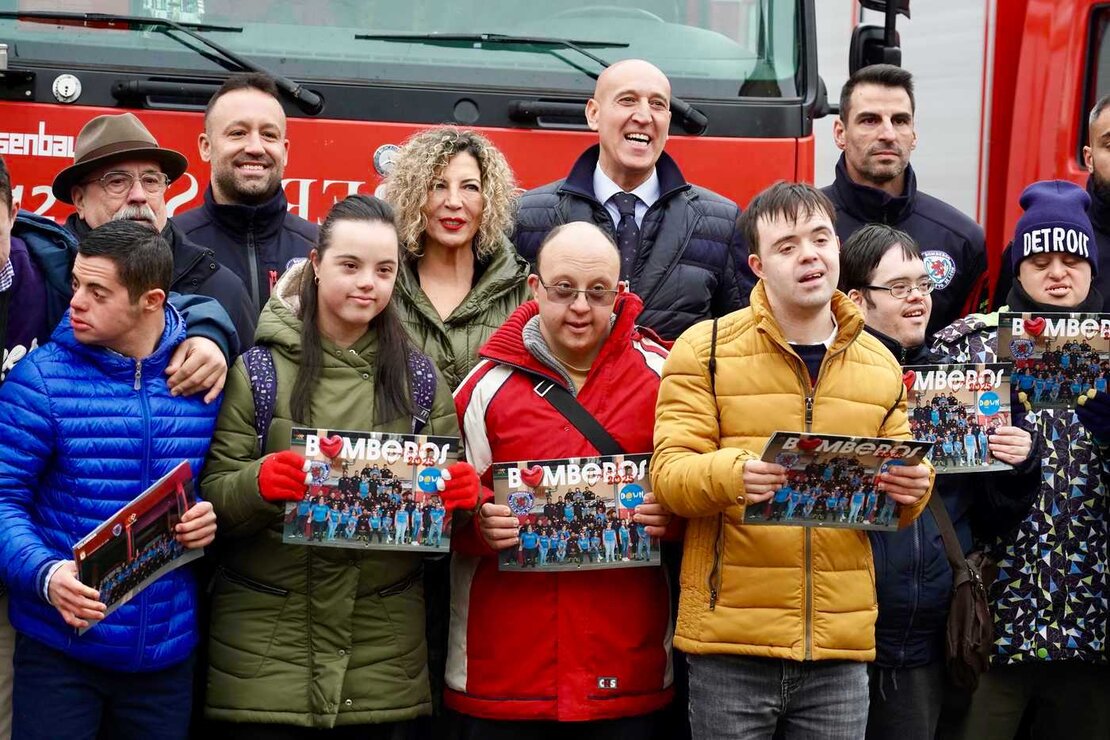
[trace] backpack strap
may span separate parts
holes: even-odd
[[[276,372],[272,356],[268,347],[263,345],[256,345],[241,355],[247,371],[255,407],[255,427],[257,434],[259,455],[264,454],[266,438],[274,415],[277,385]]]
[[[429,421],[435,398],[437,382],[435,368],[430,358],[422,352],[413,349],[408,352],[408,364],[411,400],[413,408],[412,425],[412,434],[419,434]]]

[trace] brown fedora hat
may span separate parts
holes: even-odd
[[[112,161],[124,159],[149,159],[159,163],[163,171],[171,180],[175,180],[186,171],[188,163],[185,157],[177,151],[159,147],[157,141],[137,117],[130,112],[117,115],[104,115],[94,118],[85,125],[76,138],[74,163],[57,174],[53,182],[52,192],[59,201],[72,205],[71,188],[82,181],[88,173]]]

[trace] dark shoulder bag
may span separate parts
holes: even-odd
[[[972,693],[977,688],[980,674],[987,671],[994,644],[993,622],[988,599],[988,591],[997,574],[997,564],[983,551],[973,551],[965,557],[947,511],[939,494],[930,496],[928,507],[937,523],[953,574],[953,589],[946,629],[946,660],[949,679],[957,687]]]

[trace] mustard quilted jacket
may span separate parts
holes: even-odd
[[[854,305],[839,291],[832,300],[839,331],[820,368],[816,385],[811,384],[806,367],[785,340],[770,311],[762,281],[751,293],[751,307],[719,319],[713,394],[708,369],[713,322],[696,324],[679,338],[666,362],[658,402],[651,475],[656,496],[674,512],[687,518],[675,647],[694,654],[727,653],[798,660],[821,659],[874,660],[874,626],[877,612],[873,564],[868,537],[862,530],[744,525],[742,470],[746,460],[757,459],[771,434],[777,430],[909,438],[901,369],[889,352],[863,330],[863,319]],[[928,496],[912,507],[903,507],[901,525],[909,524],[923,509]]]

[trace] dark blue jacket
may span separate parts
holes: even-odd
[[[640,296],[645,304],[639,322],[671,341],[687,328],[703,319],[721,316],[746,306],[755,280],[747,266],[747,249],[736,223],[740,210],[734,203],[713,192],[687,183],[674,160],[663,152],[656,166],[661,196],[646,212],[641,227],[641,241],[631,278],[630,290]],[[601,148],[596,144],[580,155],[567,178],[524,193],[520,200],[513,241],[519,254],[533,263],[540,244],[551,229],[567,222],[583,221],[593,223],[615,238],[615,227],[608,211],[593,194],[593,176]]]
[[[286,269],[307,257],[316,244],[318,226],[290,213],[284,191],[280,189],[271,199],[260,205],[217,204],[210,184],[205,192],[203,205],[177,215],[172,220],[184,233],[187,238],[213,251],[218,261],[236,274],[246,287],[256,318],[269,297],[271,290]],[[253,336],[244,340],[244,347],[253,345]]]
[[[869,532],[875,565],[878,616],[876,626],[876,665],[885,668],[914,668],[943,658],[945,633],[952,588],[952,573],[938,526],[931,510],[927,507],[910,526],[895,532]],[[1035,443],[1033,452],[1025,465],[1014,471],[938,475],[933,494],[943,501],[965,554],[970,552],[975,541],[990,539],[1017,525],[1031,501],[1041,466]],[[867,327],[867,331],[880,340],[903,365],[942,364],[946,359],[932,354],[923,346],[905,349],[891,338]]]
[[[905,172],[905,190],[902,196],[894,197],[879,189],[857,184],[849,178],[843,154],[837,164],[834,183],[822,189],[837,209],[836,231],[842,243],[857,230],[870,223],[883,223],[907,232],[918,244],[931,277],[937,282],[937,288],[932,295],[933,306],[927,330],[929,337],[964,315],[964,306],[987,267],[983,229],[971,219],[953,207],[918,190],[914,170],[908,165]]]
[[[156,671],[187,658],[197,641],[195,584],[187,568],[165,575],[81,637],[76,635],[43,596],[44,581],[53,563],[73,558],[71,546],[184,459],[198,472],[208,449],[220,403],[205,404],[200,396],[171,397],[164,372],[174,349],[185,337],[185,325],[173,307],[165,307],[166,328],[154,353],[140,362],[103,348],[77,342],[66,314],[48,343],[19,363],[0,389],[0,427],[5,430],[0,446],[0,519],[5,530],[0,542],[0,572],[10,589],[10,620],[17,631],[81,661],[120,671]]]
[[[49,219],[20,210],[11,233],[25,243],[45,282],[46,325],[41,327],[39,336],[45,339],[59,323],[72,297],[71,282],[72,267],[77,251],[77,237],[70,231]],[[240,339],[227,311],[215,299],[199,293],[186,295],[181,293],[194,293],[187,284],[179,286],[175,284],[172,288],[182,292],[170,294],[169,303],[181,313],[188,326],[187,337],[201,336],[210,339],[220,346],[230,363],[238,354]],[[175,256],[175,283],[180,274]]]

